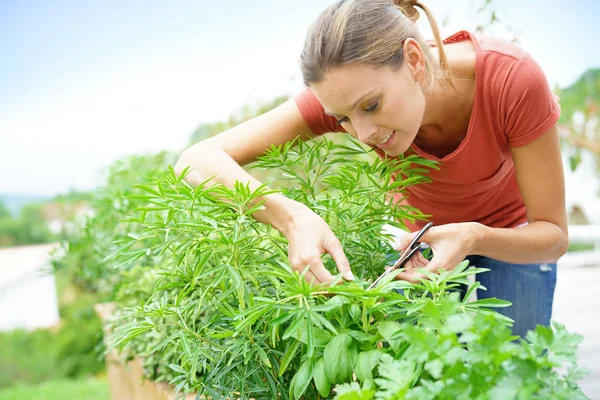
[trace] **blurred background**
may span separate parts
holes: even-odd
[[[114,282],[102,262],[102,253],[109,250],[113,237],[106,235],[118,217],[126,214],[129,206],[117,200],[146,174],[172,164],[186,147],[274,107],[303,89],[297,61],[309,23],[332,1],[273,2],[268,0],[218,2],[198,1],[157,2],[25,1],[0,1],[0,269],[0,400],[27,397],[50,400],[69,392],[87,399],[108,399],[108,386],[104,373],[101,325],[92,305],[109,299]],[[596,294],[600,288],[600,129],[598,122],[600,99],[600,28],[591,16],[600,14],[600,3],[593,0],[557,3],[550,7],[544,3],[512,0],[424,0],[434,13],[445,37],[459,30],[477,31],[516,41],[536,58],[562,103],[560,126],[566,180],[571,242],[570,251],[559,262],[559,276],[553,318],[584,337],[580,350],[580,365],[592,370],[581,386],[591,398],[600,398],[600,342],[593,320],[600,304]],[[431,30],[423,17],[419,23],[426,38],[432,38]]]

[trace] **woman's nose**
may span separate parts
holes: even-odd
[[[378,127],[374,124],[370,123],[367,121],[362,121],[358,123],[354,123],[355,130],[358,137],[362,142],[366,143],[370,143],[371,138],[376,134]]]

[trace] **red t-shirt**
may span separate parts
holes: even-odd
[[[444,43],[472,40],[476,53],[476,64],[475,68],[476,90],[472,112],[466,137],[457,149],[441,159],[426,153],[413,144],[406,154],[416,154],[424,158],[441,162],[439,171],[434,170],[429,175],[432,179],[432,183],[408,186],[406,203],[432,216],[431,221],[438,225],[449,223],[475,221],[491,227],[514,227],[527,222],[526,210],[517,182],[510,148],[526,145],[539,137],[556,123],[560,115],[560,107],[542,70],[530,54],[512,43],[493,37],[475,35],[462,31],[446,39]],[[313,93],[307,90],[295,98],[300,111],[309,128],[316,134],[344,131],[341,126],[336,126],[336,118],[324,114],[324,109]],[[412,224],[405,221],[410,230],[418,229],[424,222]]]

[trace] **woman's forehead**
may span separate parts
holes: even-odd
[[[335,67],[325,73],[322,81],[311,84],[311,88],[317,97],[329,113],[334,114],[341,114],[351,109],[359,102],[390,84],[390,79],[394,78],[394,71],[389,68],[378,67],[362,64],[354,64]],[[327,107],[332,107],[328,111]]]

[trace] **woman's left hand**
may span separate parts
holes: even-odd
[[[457,223],[435,226],[429,229],[421,239],[420,241],[427,244],[431,247],[433,254],[433,258],[429,260],[424,259],[420,252],[411,258],[404,268],[405,270],[397,275],[397,279],[404,280],[415,283],[426,277],[417,271],[422,268],[433,273],[437,273],[441,270],[452,270],[469,255],[473,254],[481,235],[481,224],[472,222]],[[402,253],[410,244],[417,232],[412,232],[397,240],[394,247]]]

